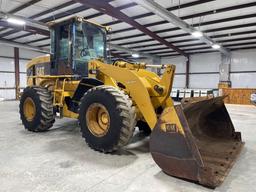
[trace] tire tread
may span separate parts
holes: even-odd
[[[53,106],[52,97],[53,99],[51,92],[47,90],[48,89],[42,87],[38,87],[34,86],[35,87],[26,87],[24,90],[24,92],[28,90],[29,89],[33,89],[36,93],[37,94],[40,101],[41,112],[40,116],[40,122],[37,126],[32,128],[26,127],[25,128],[30,131],[36,132],[40,132],[45,131],[52,127],[54,122],[55,122],[55,117],[53,111]],[[20,115],[21,113],[21,107],[22,107],[20,103]],[[23,121],[22,117],[21,120]]]
[[[135,107],[134,107],[132,102],[128,95],[127,95],[122,91],[111,86],[101,85],[103,86],[99,86],[92,88],[85,93],[81,100],[82,102],[86,96],[96,90],[102,90],[102,91],[112,95],[113,96],[114,96],[116,103],[117,101],[116,110],[120,110],[120,115],[123,119],[122,120],[122,126],[120,130],[120,135],[118,140],[115,145],[111,149],[107,150],[101,149],[95,149],[94,146],[87,142],[86,139],[85,135],[81,134],[85,139],[85,140],[89,147],[97,151],[100,151],[106,153],[112,152],[118,149],[123,147],[128,144],[131,138],[132,138],[136,123],[136,116]]]

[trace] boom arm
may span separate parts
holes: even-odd
[[[130,96],[151,129],[153,129],[157,121],[157,117],[156,110],[158,107],[167,105],[166,103],[172,106],[172,101],[170,97],[169,97],[172,86],[173,78],[175,67],[172,65],[168,65],[163,75],[162,79],[155,74],[149,71],[137,67],[127,63],[127,66],[123,65],[122,66],[106,64],[102,62],[97,60],[90,61],[89,68],[91,70],[97,70],[97,79],[101,80],[106,84],[116,87],[121,84],[125,92],[130,95]]]

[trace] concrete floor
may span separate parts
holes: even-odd
[[[187,191],[191,192],[198,191],[213,191],[199,185],[168,176],[159,169],[152,159],[148,149],[148,138],[138,141],[139,135],[135,136],[133,143],[128,146],[126,150],[113,155],[102,154],[89,149],[81,136],[76,121],[66,119],[58,120],[50,131],[43,133],[34,133],[25,131],[19,119],[18,108],[18,102],[0,102],[0,187],[0,191],[11,191],[15,192],[32,191],[42,192],[51,191],[74,191],[78,192],[83,191],[110,191],[114,192],[125,191],[172,191],[183,192]],[[241,155],[237,162],[223,184],[214,190],[217,191],[256,191],[255,183],[256,179],[256,107],[248,106],[229,105],[228,109],[231,115],[234,124],[237,130],[242,132],[243,139],[246,143]]]

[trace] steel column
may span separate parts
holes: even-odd
[[[19,62],[19,48],[15,47],[14,48],[14,56],[15,72],[15,89],[16,97],[17,101],[19,99],[20,87],[20,77]]]
[[[225,83],[229,85],[231,85],[230,76],[231,59],[231,56],[227,56],[222,54],[221,57],[221,63],[219,67],[219,82],[221,83]]]
[[[186,71],[185,75],[186,75],[185,87],[188,88],[189,88],[189,80],[190,66],[190,56],[188,56],[186,62]]]

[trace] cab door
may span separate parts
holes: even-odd
[[[63,23],[55,25],[51,31],[51,40],[52,38],[51,47],[51,67],[52,75],[73,75],[72,64],[72,32],[71,34],[72,27],[72,23]]]

